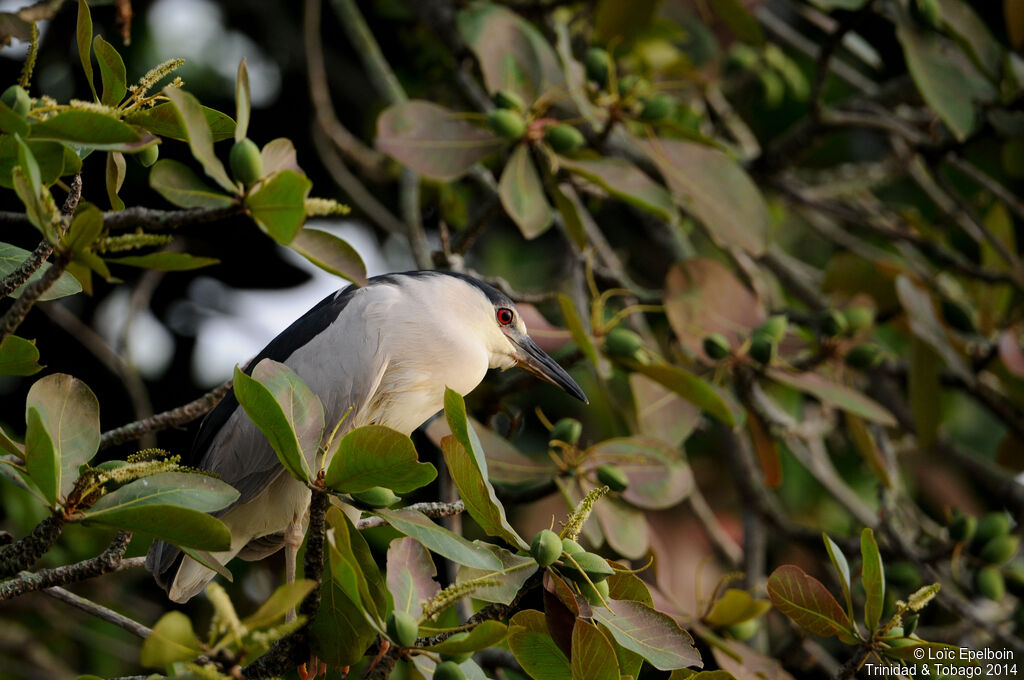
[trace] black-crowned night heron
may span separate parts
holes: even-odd
[[[326,298],[281,333],[248,365],[247,374],[265,357],[286,364],[322,399],[327,423],[336,423],[346,415],[338,434],[369,424],[384,425],[407,435],[442,409],[445,386],[465,395],[479,385],[488,369],[519,366],[586,402],[585,395],[573,379],[532,341],[513,301],[492,287],[468,276],[445,272],[421,271],[373,277],[365,287],[350,286]],[[231,549],[211,555],[223,565],[232,559],[259,560],[285,547],[289,581],[294,576],[295,554],[304,537],[310,499],[309,490],[284,470],[270,445],[231,394],[227,395],[204,419],[186,464],[211,471],[240,492],[239,500],[218,514],[232,533]],[[216,574],[167,543],[155,541],[145,563],[174,602],[185,602],[200,591]]]

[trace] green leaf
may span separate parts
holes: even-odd
[[[639,433],[674,447],[678,447],[693,433],[700,421],[700,410],[691,403],[651,379],[639,374],[634,373],[629,375],[629,383],[633,397]]]
[[[65,242],[68,249],[77,254],[88,250],[99,236],[103,229],[104,222],[102,212],[93,205],[89,204],[80,210],[75,216],[65,237]]]
[[[650,540],[647,521],[643,511],[616,498],[603,499],[594,506],[593,513],[608,544],[615,552],[629,559],[642,559],[650,550]],[[587,479],[582,485],[583,492],[589,492],[594,486]]]
[[[10,244],[0,242],[0,278],[6,277],[31,256],[31,252]],[[81,286],[75,278],[69,273],[64,273],[57,280],[38,300],[45,301],[76,294],[82,290]],[[10,297],[16,297],[21,294],[27,284],[43,276],[52,264],[44,263],[28,280],[27,282],[10,293]]]
[[[526,144],[518,144],[512,153],[500,177],[498,189],[501,202],[508,215],[516,223],[525,239],[532,239],[543,233],[551,226],[553,219],[553,211],[544,194],[544,188],[531,156],[529,148]]]
[[[932,297],[926,290],[917,285],[907,275],[900,275],[896,280],[896,290],[899,300],[907,315],[913,335],[931,346],[945,362],[949,369],[969,384],[975,380],[975,376],[965,361],[953,346],[936,313]]]
[[[307,227],[300,230],[288,245],[318,267],[335,275],[361,286],[367,283],[366,267],[358,253],[348,242],[328,232]]]
[[[227,551],[231,545],[231,532],[223,522],[207,513],[173,505],[146,504],[141,506],[121,509],[112,509],[94,517],[88,514],[84,517],[84,521],[122,530],[144,533],[156,538],[179,546],[208,551]]]
[[[353,430],[342,438],[333,452],[329,454],[331,461],[326,473],[325,483],[328,488],[343,493],[358,493],[374,487],[386,487],[397,493],[406,493],[431,483],[438,474],[433,465],[419,462],[416,450],[410,438],[392,429],[378,425],[367,425]]]
[[[571,647],[571,680],[619,680],[620,674],[614,648],[611,642],[598,627],[579,618],[573,625]]]
[[[163,472],[135,480],[103,496],[82,514],[85,518],[96,520],[112,513],[153,505],[178,507],[201,512],[212,512],[225,508],[238,499],[239,494],[233,487],[214,477],[197,473],[175,472]]]
[[[669,192],[630,162],[622,159],[614,158],[604,158],[592,160],[574,160],[559,156],[558,162],[561,167],[599,186],[607,192],[640,209],[648,212],[668,222],[676,222],[679,218],[678,211]]]
[[[387,609],[387,595],[385,582],[365,540],[355,528],[347,516],[335,506],[328,510],[327,522],[333,533],[330,545],[330,557],[331,578],[337,580],[347,595],[365,611],[369,618],[378,624],[382,622]]]
[[[8,335],[0,344],[0,375],[6,375],[25,376],[34,374],[42,369],[38,362],[39,353],[34,340],[29,340],[13,335]]]
[[[237,193],[238,189],[229,177],[223,165],[214,152],[212,131],[202,107],[194,96],[178,87],[166,87],[163,92],[175,107],[193,155],[203,167],[206,174],[229,193]]]
[[[317,454],[324,428],[324,410],[321,402],[304,381],[287,366],[269,359],[264,359],[253,369],[251,377],[236,367],[234,374],[234,393],[246,413],[271,444],[283,466],[300,482],[308,483],[311,478],[310,463]]]
[[[440,592],[440,586],[435,579],[437,572],[429,553],[420,542],[410,537],[402,537],[391,542],[387,552],[386,581],[389,592],[392,594],[395,610],[406,612],[418,619],[423,611],[422,604]]]
[[[28,425],[26,436],[26,467],[33,480],[51,503],[55,503],[70,491],[78,477],[78,468],[91,460],[98,450],[100,439],[99,416],[99,403],[92,391],[81,380],[65,374],[53,374],[36,381],[29,390],[26,402],[26,418]]]
[[[880,553],[871,528],[865,527],[861,534],[862,574],[862,582],[866,593],[865,608],[865,623],[869,631],[873,633],[877,629],[884,605],[885,585],[884,570]]]
[[[442,440],[441,447],[453,481],[471,516],[488,535],[502,538],[518,548],[528,549],[528,545],[509,524],[505,515],[505,511],[488,480],[486,460],[479,440],[468,421],[464,400],[457,392],[446,386],[444,400],[445,414],[453,435]]]
[[[484,620],[476,626],[464,637],[449,638],[439,643],[424,648],[438,654],[449,655],[456,655],[470,653],[497,646],[505,640],[509,632],[509,628],[503,622],[492,620]]]
[[[564,84],[565,80],[556,55],[549,42],[534,26],[510,9],[492,3],[476,2],[457,14],[457,24],[460,34],[477,58],[488,92],[492,94],[500,90],[511,91],[518,95],[528,104],[532,104],[541,95]]]
[[[456,180],[473,166],[505,145],[505,141],[489,131],[470,124],[464,116],[430,102],[414,100],[394,105],[383,111],[377,121],[377,135],[375,143],[380,150],[427,178],[443,181]]]
[[[127,80],[125,66],[120,55],[114,47],[100,36],[96,35],[93,42],[93,49],[99,64],[102,84],[102,92],[101,101],[105,106],[115,107],[121,102],[127,92]]]
[[[664,177],[677,204],[702,222],[712,239],[723,248],[738,247],[755,256],[763,254],[767,247],[767,236],[771,222],[766,203],[759,189],[743,168],[720,150],[685,140],[655,138],[640,144]]]
[[[941,401],[942,393],[940,375],[942,360],[931,346],[915,336],[911,341],[908,360],[908,394],[918,446],[921,451],[929,451],[937,441],[941,422]]]
[[[458,564],[493,571],[503,569],[501,561],[490,551],[438,525],[420,512],[406,509],[396,510],[378,509],[373,512],[383,519],[399,532],[417,540],[430,550]]]
[[[764,36],[756,19],[740,0],[709,0],[714,11],[723,21],[740,41],[756,46],[764,45]]]
[[[260,153],[264,176],[268,177],[281,170],[289,169],[303,174],[297,162],[297,155],[292,141],[287,138],[275,138],[269,142],[261,149]]]
[[[144,667],[164,669],[172,663],[194,660],[201,652],[201,644],[195,633],[190,619],[181,611],[170,611],[159,619],[142,645],[140,662]]]
[[[636,38],[642,33],[649,29],[658,6],[658,0],[634,0],[628,3],[623,3],[618,0],[600,0],[595,10],[594,23],[594,31],[597,42],[602,45],[611,45],[624,41],[628,42]]]
[[[806,630],[816,635],[825,637],[837,635],[841,641],[851,644],[855,642],[851,623],[836,600],[822,583],[794,565],[783,565],[775,570],[769,577],[766,588],[769,597],[776,608]]]
[[[133,152],[153,142],[152,136],[140,134],[137,129],[111,116],[99,112],[76,109],[69,109],[58,113],[52,117],[42,121],[32,123],[29,136],[34,140],[49,140],[72,143],[91,149],[124,151]]]
[[[287,245],[297,236],[305,221],[305,201],[312,186],[311,180],[293,170],[282,170],[263,182],[258,189],[247,196],[245,200],[246,207],[259,227],[281,245]]]
[[[311,625],[311,649],[322,660],[331,666],[337,667],[355,664],[361,659],[371,643],[379,633],[367,620],[361,608],[345,594],[338,581],[333,578],[324,578],[321,588],[321,600],[316,617]]]
[[[945,26],[972,55],[976,64],[983,70],[990,79],[1000,77],[1002,66],[1006,51],[989,30],[985,23],[972,8],[970,4],[961,0],[938,0]]]
[[[188,141],[188,135],[174,105],[168,102],[160,104],[148,109],[138,110],[127,115],[125,121],[145,129],[154,135],[179,141]],[[212,141],[216,142],[232,138],[236,127],[235,121],[225,114],[212,108],[201,106],[200,108],[210,130]]]
[[[725,591],[720,598],[716,600],[708,614],[704,617],[704,621],[713,626],[717,627],[733,625],[757,618],[771,609],[771,603],[764,600],[756,600],[745,590],[730,588]]]
[[[286,583],[276,589],[272,595],[251,615],[242,620],[242,625],[249,630],[256,630],[267,627],[283,619],[288,612],[297,606],[311,592],[317,587],[317,582],[307,579],[299,579],[291,583]]]
[[[572,668],[569,660],[555,642],[548,631],[541,612],[527,610],[516,614],[511,621],[510,633],[507,643],[516,660],[533,680],[565,680],[572,677]],[[532,618],[531,627],[527,628],[522,625]]]
[[[78,53],[86,78],[94,99],[98,99],[93,80],[93,68],[91,60],[91,50],[93,27],[90,11],[86,0],[79,0],[76,32]]]
[[[170,159],[160,159],[153,167],[149,176],[149,185],[168,201],[180,207],[191,208],[223,208],[233,205],[236,199],[209,187],[186,165]]]
[[[13,135],[18,146],[18,164],[21,168],[29,182],[32,190],[37,196],[41,190],[42,184],[40,170],[39,166],[31,150],[19,134]]]
[[[459,567],[456,578],[457,583],[483,577],[496,580],[499,584],[476,589],[471,596],[477,600],[508,604],[514,599],[530,576],[538,570],[537,562],[531,557],[518,555],[500,547],[479,541],[474,541],[475,545],[487,550],[496,556],[501,565],[499,569],[480,569],[464,565]]]
[[[590,334],[586,330],[583,321],[573,301],[569,296],[559,293],[558,298],[559,306],[567,327],[576,345],[592,365],[598,366],[600,359]]]
[[[27,217],[30,223],[40,231],[48,242],[53,243],[57,239],[50,213],[52,209],[49,205],[44,203],[39,193],[33,191],[30,180],[21,167],[17,166],[12,171],[12,181],[15,192],[25,207]]]
[[[106,171],[105,175],[107,194],[112,209],[116,211],[123,210],[125,206],[124,202],[118,195],[125,178],[126,170],[126,165],[124,157],[121,152],[108,152],[106,162]]]
[[[692,637],[669,616],[640,602],[612,600],[609,608],[595,606],[592,617],[607,628],[619,645],[640,655],[659,670],[672,670],[701,664],[700,655],[693,645]]]
[[[822,534],[826,549],[837,575],[845,601],[848,615],[850,621],[854,620],[853,608],[851,590],[852,592],[852,582],[850,569],[847,559],[839,546],[824,532]]]
[[[220,263],[220,259],[196,256],[186,253],[166,251],[134,256],[126,256],[111,258],[105,258],[108,263],[125,265],[160,271],[187,271]]]
[[[0,130],[13,135],[27,136],[29,131],[29,125],[25,117],[17,113],[1,101],[0,104]]]
[[[236,117],[237,121],[234,134],[234,141],[238,142],[246,138],[251,109],[249,77],[245,57],[240,61],[237,73],[235,94],[236,104]]]
[[[719,390],[701,378],[677,366],[668,364],[641,364],[634,362],[628,362],[629,369],[645,376],[667,388],[698,407],[724,424],[733,428],[739,421],[730,403]]]
[[[572,186],[568,183],[560,184],[553,181],[548,184],[548,190],[561,217],[568,235],[577,248],[584,249],[588,243],[583,219],[584,208],[580,202],[578,196]]]
[[[512,443],[495,432],[470,418],[471,423],[481,442],[486,456],[488,468],[488,478],[493,484],[520,489],[527,489],[547,484],[557,475],[557,469],[548,456],[529,456],[519,451]],[[439,448],[442,437],[452,433],[445,419],[433,419],[425,430],[428,436]]]
[[[813,396],[821,401],[835,406],[843,410],[888,427],[894,427],[897,423],[892,414],[878,403],[857,391],[844,385],[833,382],[814,372],[791,373],[775,368],[766,368],[765,373],[772,379]]]

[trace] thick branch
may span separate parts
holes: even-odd
[[[21,294],[0,320],[0,343],[15,331],[41,296],[51,287],[64,272],[69,262],[68,255],[61,253],[41,277],[26,286]]]
[[[121,531],[115,537],[113,541],[99,556],[73,564],[51,569],[46,569],[35,572],[23,572],[16,578],[0,584],[0,602],[30,592],[81,581],[112,572],[143,566],[145,558],[141,557],[123,561],[123,556],[133,535],[129,532]]]
[[[100,450],[139,439],[151,432],[159,431],[188,423],[204,415],[215,407],[231,388],[232,382],[228,381],[199,398],[187,404],[120,427],[103,433],[100,444]]]
[[[148,231],[172,229],[215,221],[243,213],[243,207],[239,204],[221,208],[198,208],[168,211],[142,207],[129,207],[122,211],[104,213],[104,226],[111,231],[122,231],[140,228]],[[5,224],[26,226],[30,224],[24,212],[0,212],[0,226]]]
[[[4,548],[0,553],[0,578],[10,577],[28,568],[51,548],[60,535],[66,520],[62,512],[55,512],[48,516],[37,525],[29,535]]]
[[[452,503],[436,502],[423,502],[405,506],[404,510],[416,511],[432,518],[441,518],[456,515],[463,512],[465,509],[464,503],[460,500]],[[386,521],[379,517],[371,516],[357,521],[355,525],[358,530],[380,527],[388,525]]]
[[[42,266],[53,250],[52,246],[44,240],[39,243],[30,256],[0,282],[0,298],[6,297],[24,283]]]

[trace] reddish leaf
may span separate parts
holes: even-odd
[[[840,605],[824,585],[795,565],[783,565],[775,570],[770,576],[767,583],[767,593],[774,606],[800,626],[814,634],[825,637],[837,635],[844,641],[853,641],[850,622]]]
[[[613,464],[629,477],[629,485],[622,493],[622,498],[638,508],[661,509],[674,506],[686,498],[693,489],[693,476],[688,464],[673,448],[658,441],[637,437],[609,439],[588,449],[588,463],[584,469],[590,471],[603,464]],[[594,507],[599,508],[603,502]]]
[[[571,647],[572,680],[619,680],[620,674],[614,648],[611,642],[598,627],[581,619],[576,622],[572,630]]]
[[[761,418],[753,411],[747,410],[747,422],[752,444],[760,464],[766,485],[771,488],[777,488],[782,482],[781,462],[776,443]]]
[[[891,427],[896,426],[896,421],[892,414],[878,403],[857,391],[838,383],[833,382],[814,372],[790,373],[779,369],[769,368],[765,372],[772,379],[809,394],[826,403],[869,420]]]
[[[1021,346],[1021,340],[1017,333],[1011,329],[1007,329],[1000,334],[998,345],[999,356],[1007,370],[1014,375],[1020,378],[1024,378],[1024,351]]]

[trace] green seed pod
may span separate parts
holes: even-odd
[[[749,69],[754,67],[760,59],[758,51],[748,45],[736,41],[731,47],[727,59],[727,66],[737,69]]]
[[[660,93],[641,98],[642,107],[639,116],[640,120],[652,122],[662,120],[671,116],[675,108],[675,99],[669,95]]]
[[[593,582],[603,581],[613,574],[614,570],[608,564],[606,560],[595,553],[584,552],[572,556],[579,566]],[[583,580],[582,576],[571,563],[567,571],[569,576],[574,580]]]
[[[488,119],[488,127],[498,135],[508,140],[515,141],[521,139],[526,131],[526,124],[522,116],[518,112],[508,109],[497,109],[489,114]]]
[[[626,474],[616,466],[611,464],[602,464],[597,469],[597,477],[600,483],[608,486],[614,492],[623,492],[628,486],[629,480]]]
[[[151,167],[157,160],[159,156],[159,145],[155,144],[152,144],[133,155],[143,167]]]
[[[766,365],[770,363],[775,353],[775,345],[766,335],[754,335],[751,342],[749,350],[749,354],[755,361]]]
[[[919,614],[911,614],[903,618],[904,637],[909,637],[915,633],[919,620]]]
[[[970,541],[973,537],[977,528],[978,523],[977,518],[971,515],[966,515],[958,513],[949,525],[948,529],[951,540],[961,543]]]
[[[920,573],[915,565],[909,562],[895,562],[885,566],[885,576],[887,581],[893,585],[908,591],[913,591],[919,588],[924,584]]]
[[[251,139],[245,138],[233,145],[229,155],[229,163],[233,177],[246,186],[250,186],[261,178],[263,173],[262,160],[258,146]]]
[[[823,335],[828,336],[835,336],[843,334],[847,328],[847,320],[843,313],[836,310],[829,310],[822,319],[820,325],[820,330]]]
[[[604,345],[605,351],[610,355],[633,359],[643,348],[643,340],[638,334],[621,326],[614,328],[606,335]]]
[[[566,538],[562,539],[562,549],[564,553],[574,557],[585,552],[585,549],[580,544],[573,540]]]
[[[610,68],[610,56],[604,49],[597,47],[591,47],[586,51],[583,61],[587,78],[596,83],[602,88],[607,85]]]
[[[977,530],[975,534],[975,544],[982,547],[995,537],[1009,534],[1011,524],[1009,516],[1003,512],[997,511],[988,513],[980,518],[977,525]]]
[[[1014,535],[1004,535],[1002,536],[997,536],[986,543],[980,551],[979,556],[982,560],[990,564],[999,565],[1009,561],[1016,553],[1018,549],[1020,538]]]
[[[351,497],[356,501],[358,505],[371,508],[383,508],[390,507],[396,503],[401,499],[392,490],[382,487],[373,487],[364,491],[350,494]]]
[[[724,629],[735,639],[741,641],[746,641],[752,638],[758,632],[760,625],[757,619],[749,619],[749,620],[728,626]]]
[[[526,105],[520,96],[514,92],[506,90],[499,90],[493,96],[493,101],[496,107],[500,109],[508,109],[518,111],[526,111]]]
[[[753,331],[753,335],[763,335],[776,344],[782,341],[785,336],[788,326],[788,318],[784,315],[774,315],[768,319]]]
[[[938,30],[942,28],[943,21],[941,8],[937,0],[913,0],[910,4],[911,14],[921,23],[933,29]]]
[[[3,103],[19,115],[24,116],[29,112],[31,101],[27,91],[19,85],[12,85],[4,91],[0,98]]]
[[[900,626],[895,626],[883,637],[888,638],[901,638],[906,636],[904,628]]]
[[[562,551],[562,544],[561,540],[555,532],[545,529],[536,534],[531,543],[530,553],[537,562],[540,567],[548,567],[560,558]]]
[[[875,367],[881,360],[882,356],[881,349],[876,345],[872,343],[862,343],[851,348],[844,357],[845,363],[852,368],[861,369],[869,369]]]
[[[584,597],[594,606],[605,606],[610,598],[608,582],[604,581],[596,581],[593,586],[584,581],[579,584],[580,590]]]
[[[946,300],[942,300],[940,306],[941,313],[942,317],[951,328],[964,333],[976,333],[976,328],[970,310],[965,306],[956,301]]]
[[[987,566],[978,570],[975,576],[975,586],[980,594],[989,599],[998,602],[1004,597],[1006,587],[1004,578],[998,567],[994,566]]]
[[[873,309],[866,307],[853,307],[844,311],[844,315],[847,321],[848,331],[852,334],[871,328],[874,324],[875,317]]]
[[[556,124],[546,128],[544,136],[545,140],[556,153],[569,153],[577,150],[585,144],[585,140],[582,134],[575,127],[565,124]]]
[[[558,440],[570,445],[575,445],[579,440],[582,433],[582,424],[577,420],[573,418],[563,418],[556,422],[549,435],[549,440]]]
[[[388,637],[399,646],[403,648],[412,647],[415,643],[418,636],[418,625],[415,618],[407,612],[399,610],[394,610],[388,614],[386,621],[386,629]]]
[[[727,338],[723,335],[719,333],[711,333],[703,339],[703,348],[708,357],[715,360],[720,360],[730,355],[732,350],[731,346]]]
[[[1004,579],[1008,590],[1019,598],[1024,598],[1024,566],[1020,565],[1011,565],[1004,568]]]
[[[444,661],[435,667],[433,675],[433,680],[465,680],[466,676],[460,666],[452,661]]]

